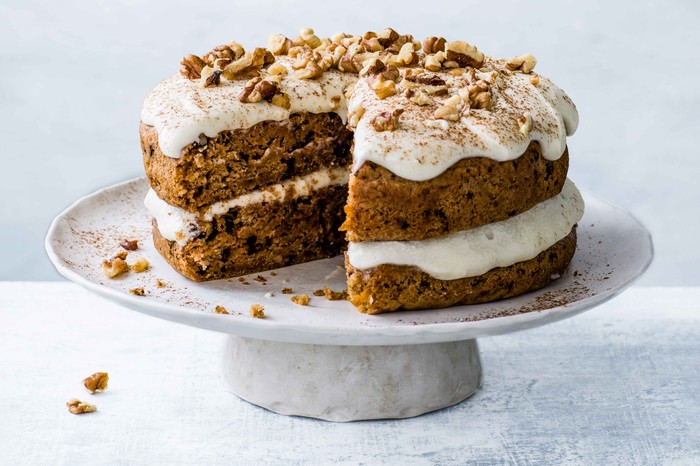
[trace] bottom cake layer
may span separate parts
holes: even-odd
[[[232,209],[208,222],[199,224],[199,234],[183,245],[163,238],[154,219],[153,234],[154,244],[162,256],[181,274],[195,281],[203,281],[233,277],[339,255],[345,250],[347,243],[339,227],[344,221],[343,209],[347,196],[347,185],[323,188],[308,196],[299,197],[286,202],[266,202]]]
[[[512,297],[544,287],[565,272],[574,254],[576,247],[576,225],[567,236],[539,254],[535,258],[504,267],[495,268],[482,275],[452,280],[441,280],[433,277],[416,267],[403,265],[383,264],[368,270],[353,269],[346,258],[349,300],[362,312],[368,314],[376,314],[404,309],[409,310],[442,308],[462,304],[477,304]]]

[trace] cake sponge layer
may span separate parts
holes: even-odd
[[[413,181],[400,178],[381,166],[366,162],[350,179],[348,204],[345,209],[347,219],[343,227],[347,232],[349,241],[419,240],[444,236],[448,234],[504,220],[526,211],[541,202],[559,194],[565,182],[569,162],[567,150],[559,159],[552,161],[543,158],[539,143],[533,142],[522,156],[514,160],[499,162],[489,158],[481,157],[463,159],[437,177],[426,181]]]
[[[265,121],[248,128],[221,132],[214,138],[201,137],[200,142],[191,144],[184,148],[180,158],[171,158],[163,154],[158,143],[158,135],[154,127],[141,123],[140,128],[141,141],[145,170],[152,188],[158,196],[169,204],[191,212],[195,212],[212,204],[234,198],[293,177],[308,174],[323,168],[349,166],[352,134],[345,126],[340,116],[334,113],[313,114],[304,112],[291,115],[287,121]]]
[[[544,287],[565,272],[574,254],[576,246],[576,226],[567,236],[539,254],[535,258],[505,267],[495,268],[482,275],[453,280],[442,280],[434,278],[416,267],[402,265],[384,264],[372,269],[364,270],[355,269],[346,258],[346,267],[348,278],[348,292],[352,303],[363,313],[376,314],[404,309],[411,310],[441,308],[462,304],[477,304],[515,296]]]
[[[343,185],[320,189],[309,196],[299,197],[287,202],[269,202],[234,208],[208,222],[199,224],[200,233],[182,246],[163,237],[154,220],[153,237],[157,250],[179,273],[195,281],[202,281],[233,277],[339,255],[346,247],[345,235],[337,229],[343,220],[341,213],[347,194],[347,187]]]

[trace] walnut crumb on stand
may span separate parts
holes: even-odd
[[[145,292],[144,288],[140,287],[136,288],[133,288],[129,290],[130,293],[137,296],[145,296]]]
[[[296,295],[291,297],[291,301],[296,304],[304,306],[308,305],[310,300],[309,296],[307,294],[304,294],[300,295]]]
[[[252,304],[250,308],[250,316],[254,318],[262,319],[265,318],[264,308],[262,305],[258,304]]]
[[[215,312],[218,314],[230,314],[228,310],[225,307],[218,305],[215,308]]]

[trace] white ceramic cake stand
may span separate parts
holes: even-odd
[[[312,295],[312,291],[326,287],[339,291],[346,288],[341,258],[322,260],[259,274],[266,280],[247,275],[243,284],[238,278],[197,284],[177,274],[156,252],[150,239],[151,221],[142,203],[147,187],[144,177],[106,188],[79,200],[55,219],[46,238],[47,253],[62,275],[101,296],[129,308],[164,319],[229,334],[223,371],[234,392],[245,400],[279,413],[339,421],[411,417],[459,403],[475,392],[481,385],[482,373],[476,338],[513,332],[561,320],[594,307],[620,293],[645,271],[654,256],[650,234],[627,212],[585,192],[586,212],[578,228],[578,249],[568,272],[545,289],[512,299],[482,305],[460,306],[439,310],[402,312],[371,316],[360,314],[348,301],[331,301]],[[139,274],[132,272],[113,280],[102,275],[101,262],[121,250],[118,243],[122,238],[138,238],[140,249],[129,257],[145,256],[151,263],[151,269]],[[282,288],[292,288],[295,294],[307,293],[312,298],[309,306],[294,305]],[[265,319],[250,318],[248,308],[256,302],[265,307]],[[143,286],[146,296],[131,295],[128,290]],[[214,313],[215,306],[223,306],[231,312],[227,315]],[[158,288],[157,280],[167,283]]]

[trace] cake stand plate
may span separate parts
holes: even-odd
[[[570,317],[611,299],[644,273],[654,257],[649,232],[625,210],[584,191],[587,212],[579,223],[577,251],[567,273],[542,290],[499,302],[425,311],[409,311],[372,316],[360,314],[348,301],[330,301],[312,293],[325,287],[338,291],[346,289],[342,257],[321,260],[238,278],[196,284],[178,274],[156,253],[151,240],[151,220],[142,202],[149,185],[143,177],[100,190],[78,201],[54,219],[45,241],[48,255],[61,275],[95,293],[128,308],[160,318],[228,334],[224,372],[235,393],[242,398],[276,412],[338,421],[410,417],[458,403],[474,393],[481,384],[481,369],[476,338],[527,329]],[[126,262],[142,256],[149,260],[152,266],[143,273],[130,272],[113,280],[102,275],[101,262],[120,251],[119,241],[124,238],[139,240],[139,250],[130,252]],[[311,299],[308,306],[293,304],[283,288],[292,288],[294,295],[307,294]],[[252,304],[264,305],[265,319],[250,318],[248,311]],[[129,290],[143,287],[146,296],[135,296]],[[217,305],[226,308],[230,314],[215,313]]]

